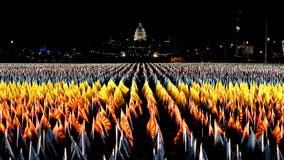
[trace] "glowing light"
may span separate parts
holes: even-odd
[[[12,44],[14,44],[14,41],[12,40],[9,42]]]
[[[121,52],[121,56],[124,57],[126,57],[126,53],[125,52]]]
[[[157,58],[158,57],[158,53],[156,52],[154,52],[153,57]]]
[[[240,26],[236,26],[236,31],[239,32],[240,30]]]

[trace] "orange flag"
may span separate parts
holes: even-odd
[[[128,120],[126,116],[123,112],[122,110],[121,113],[120,119],[121,117],[120,125],[121,129],[124,133],[126,137],[129,142],[131,147],[135,146],[134,145],[133,141],[133,137],[131,127]]]
[[[158,126],[155,116],[155,114],[151,113],[150,118],[147,124],[146,129],[147,127],[147,132],[150,136],[152,139],[153,140],[154,140]]]
[[[282,135],[281,130],[279,124],[279,120],[273,131],[273,135],[276,140],[276,141],[277,146],[280,142]]]
[[[178,144],[181,140],[182,139],[183,139],[185,134],[191,135],[189,134],[191,134],[189,129],[184,119],[183,119],[180,125],[179,126],[179,130],[176,135],[174,139],[174,144]]]
[[[107,117],[106,111],[102,108],[100,108],[100,110],[97,114],[96,120],[97,118],[98,122],[99,120],[100,122],[106,131],[109,131],[112,127],[112,125],[110,121]]]
[[[257,141],[260,137],[266,130],[269,125],[269,123],[267,119],[265,117],[264,120],[261,120],[259,117],[258,119],[256,129],[256,131],[255,136]]]

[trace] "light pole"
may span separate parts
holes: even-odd
[[[265,21],[265,51],[264,49],[265,54],[264,57],[265,55],[264,63],[267,63],[267,52],[268,38],[268,31],[267,33],[268,28],[267,30],[268,26],[267,19]]]

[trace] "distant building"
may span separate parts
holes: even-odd
[[[129,44],[127,51],[125,52],[128,53],[129,56],[144,57],[148,57],[152,53],[151,46],[152,45],[151,42],[147,41],[147,37],[146,32],[142,25],[142,23],[139,23],[139,24],[135,31],[134,36],[134,41],[130,42],[130,46]]]
[[[236,56],[247,57],[249,57],[253,55],[254,51],[254,47],[253,45],[249,45],[244,43],[245,44],[237,45],[236,54]]]
[[[146,41],[146,37],[147,37],[145,30],[142,25],[142,23],[139,23],[139,26],[136,28],[134,36],[134,41],[143,41],[141,40]]]

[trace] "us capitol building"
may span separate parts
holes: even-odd
[[[103,43],[103,52],[106,54],[112,54],[124,58],[122,57],[128,58],[126,57],[133,58],[137,57],[150,58],[158,58],[167,57],[167,56],[172,54],[178,50],[179,48],[177,44],[173,42],[172,42],[169,37],[167,40],[158,40],[152,39],[147,36],[147,33],[142,24],[143,23],[138,23],[138,25],[134,32],[133,39],[131,38],[123,40],[119,39],[116,40],[111,38],[106,42]]]

